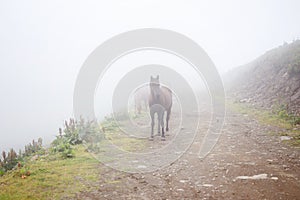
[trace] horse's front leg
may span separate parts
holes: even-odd
[[[161,122],[162,118],[161,112],[158,112],[158,136],[162,135],[160,133]]]

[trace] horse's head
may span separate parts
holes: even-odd
[[[155,99],[159,99],[160,95],[160,87],[159,76],[158,74],[156,78],[153,78],[151,75],[150,82],[150,86],[151,94]]]

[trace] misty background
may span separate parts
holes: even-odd
[[[156,0],[98,1],[9,1],[0,0],[0,95],[0,151],[12,147],[17,150],[32,140],[42,137],[47,144],[54,138],[65,119],[73,116],[73,92],[76,78],[82,64],[91,52],[104,41],[120,33],[134,29],[150,27],[168,29],[181,33],[195,41],[206,51],[213,61],[221,75],[234,67],[242,65],[254,59],[268,50],[280,45],[285,42],[290,42],[300,36],[299,14],[300,2],[296,0],[284,1],[275,0],[263,1],[259,0],[251,1],[200,1],[196,0],[182,1],[170,0],[160,1]],[[136,61],[131,60],[133,67],[146,61],[144,57],[135,56]]]

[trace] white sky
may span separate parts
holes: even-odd
[[[93,50],[104,41],[117,34],[134,29],[150,27],[169,29],[182,33],[197,42],[210,56],[221,73],[233,67],[247,63],[262,54],[267,50],[300,37],[300,1],[267,0],[230,1],[170,0],[144,0],[76,1],[72,0],[56,1],[30,1],[0,0],[0,128],[0,150],[10,147],[20,148],[26,143],[40,136],[48,140],[56,134],[64,119],[72,116],[72,98],[75,80],[80,67],[89,54]]]

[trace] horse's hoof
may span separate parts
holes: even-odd
[[[162,137],[161,140],[164,141],[166,140],[165,137]]]
[[[169,131],[169,128],[166,128],[166,131]]]
[[[154,139],[155,138],[151,137],[150,136],[149,141],[153,141]]]

